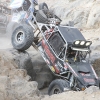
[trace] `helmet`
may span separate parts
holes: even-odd
[[[34,4],[38,5],[38,0],[33,0],[34,2]]]

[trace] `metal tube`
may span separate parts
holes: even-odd
[[[35,28],[31,22],[32,21],[28,20],[28,23],[31,25],[34,30],[35,30]]]

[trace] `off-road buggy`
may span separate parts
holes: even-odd
[[[90,86],[98,86],[99,88],[99,80],[92,66],[87,59],[88,58],[89,58],[91,52],[90,47],[90,45],[93,43],[90,41],[86,41],[82,34],[81,33],[77,28],[69,26],[64,26],[60,24],[61,20],[55,15],[45,8],[48,8],[43,6],[45,4],[42,4],[42,9],[31,13],[31,18],[27,15],[29,14],[30,16],[29,10],[29,6],[28,9],[26,11],[27,17],[24,16],[24,21],[21,21],[19,25],[14,31],[12,34],[12,44],[14,48],[20,51],[26,50],[27,49],[32,45],[39,50],[42,56],[50,69],[57,79],[53,80],[49,86],[48,93],[50,95],[59,93],[64,91],[71,90],[81,91]],[[27,18],[27,23],[25,23],[25,21]],[[25,0],[24,2],[28,2],[29,1]],[[33,5],[31,1],[30,3],[32,5]],[[16,10],[18,11],[18,7]],[[25,6],[20,6],[23,7]]]

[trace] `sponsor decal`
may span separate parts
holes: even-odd
[[[44,40],[42,40],[42,45],[45,51],[52,63],[53,65],[55,61],[55,57],[54,56],[49,49],[50,48],[46,45]]]
[[[88,83],[90,82],[95,83],[95,80],[94,79],[90,79],[84,78],[84,81]]]

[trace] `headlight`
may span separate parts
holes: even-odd
[[[89,46],[91,45],[91,42],[88,42],[84,45]]]
[[[77,41],[76,40],[75,45],[77,45],[81,42],[79,41]]]
[[[85,43],[85,41],[81,41],[80,44],[80,45],[84,45]]]

